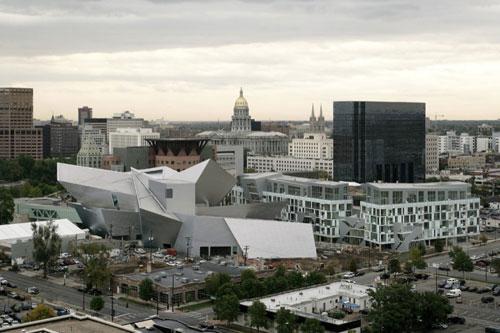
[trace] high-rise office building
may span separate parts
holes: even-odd
[[[334,102],[334,128],[333,132],[334,148],[334,180],[354,181],[362,183],[375,181],[394,182],[420,182],[425,180],[425,103],[380,102],[346,101],[344,102]]]
[[[92,108],[91,108],[87,106],[83,106],[79,108],[78,109],[78,124],[79,126],[83,126],[86,119],[92,119]]]
[[[33,127],[33,89],[29,88],[0,88],[0,159],[14,159],[21,155],[30,156],[35,159],[43,159],[43,154],[42,129]]]

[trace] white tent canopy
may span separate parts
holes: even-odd
[[[24,241],[32,239],[33,237],[31,222],[20,223],[0,225],[0,244],[6,246],[17,242],[18,241]],[[70,238],[85,239],[85,231],[80,229],[80,228],[67,219],[60,219],[52,221],[57,227],[56,231],[61,238]],[[39,221],[34,223],[38,226],[41,225],[46,225],[49,221]]]

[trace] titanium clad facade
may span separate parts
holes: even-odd
[[[334,180],[353,181],[362,183],[378,181],[389,182],[402,182],[406,183],[421,182],[425,180],[425,103],[376,102],[350,101],[348,102],[334,102]]]

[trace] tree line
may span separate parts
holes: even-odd
[[[76,162],[74,158],[35,160],[31,157],[22,155],[13,160],[0,160],[0,182],[10,182],[25,181],[21,186],[0,187],[0,224],[6,224],[12,222],[14,211],[14,198],[27,197],[38,197],[47,195],[62,190],[62,186],[57,183],[57,163],[61,162],[73,164]]]

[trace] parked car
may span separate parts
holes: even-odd
[[[446,264],[440,264],[438,268],[440,270],[446,271],[450,271],[451,270],[449,266]]]
[[[493,303],[494,301],[494,297],[490,296],[485,296],[481,297],[481,302],[484,303]]]
[[[7,285],[7,287],[13,288],[17,288],[17,285],[11,282],[8,282]]]
[[[477,292],[478,288],[474,286],[470,286],[468,290],[470,292]]]
[[[385,270],[385,267],[382,265],[379,265],[372,267],[372,270],[375,272],[381,272]]]
[[[483,288],[479,288],[477,292],[477,293],[481,294],[483,293],[487,293],[491,291],[490,288],[486,287],[481,287]]]
[[[343,276],[344,279],[350,279],[355,277],[357,275],[353,272],[346,272]]]
[[[497,288],[493,290],[492,295],[495,296],[500,296],[500,289],[498,286]]]
[[[355,273],[355,276],[361,276],[365,275],[365,272],[359,271]]]
[[[438,284],[439,289],[440,288],[444,288],[444,287],[447,283],[446,284],[446,280],[442,280],[444,281],[440,281]]]
[[[447,297],[452,298],[458,297],[462,295],[462,293],[460,289],[452,289],[450,290],[446,293],[446,295]]]
[[[34,287],[31,287],[27,288],[27,292],[32,295],[35,295],[39,293],[39,289],[38,288],[33,286]]]

